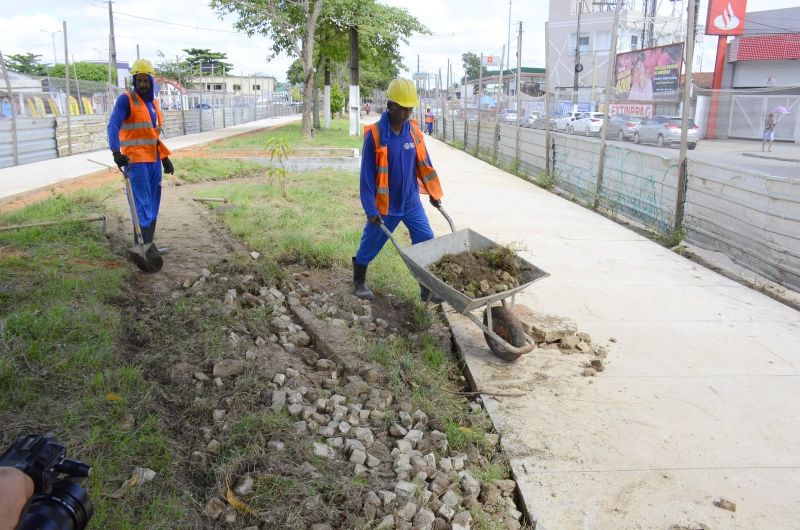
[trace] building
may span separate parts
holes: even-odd
[[[792,87],[796,89],[800,84],[800,7],[753,12],[748,12],[745,17],[742,35],[733,39],[728,46],[722,84],[723,88],[743,89]]]
[[[517,68],[504,70],[501,78],[499,70],[484,70],[482,79],[466,79],[461,87],[459,96],[464,107],[477,106],[477,96],[481,88],[484,95],[482,106],[494,107],[499,100],[501,108],[516,108],[516,102]],[[523,103],[523,108],[528,108],[527,101],[540,97],[544,94],[546,74],[544,68],[530,67],[521,67],[520,72],[521,96]]]
[[[605,87],[616,1],[578,0],[549,0],[549,10],[547,55],[549,72],[548,79],[551,90],[571,90],[574,86],[576,66],[576,47],[578,43],[578,21],[580,17],[579,65],[578,85],[582,101],[591,102],[596,100]],[[652,47],[681,41],[683,29],[682,15],[685,11],[685,1],[670,0],[661,10],[665,13],[657,12],[657,0],[623,0],[620,12],[617,34],[617,53]]]
[[[220,76],[222,75],[208,76],[204,76],[195,77],[192,82],[195,88],[203,92],[228,94],[233,95],[249,95],[260,96],[269,94],[276,91],[277,81],[274,77],[268,76],[236,76],[232,75]]]

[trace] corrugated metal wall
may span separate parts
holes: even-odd
[[[71,154],[76,154],[101,149],[107,146],[107,115],[83,115],[70,117],[70,135],[68,136],[66,117],[33,119],[25,118],[17,118],[17,136],[18,164],[22,164],[70,155],[70,138],[71,140]],[[164,111],[164,136],[168,138],[219,129],[273,116],[297,114],[302,107],[271,104],[256,107],[241,105],[235,108],[218,109],[192,109],[184,111]],[[13,154],[13,137],[11,120],[1,120],[0,125],[0,168],[9,167],[15,165]]]
[[[57,157],[55,133],[55,119],[51,118],[34,119],[18,118],[16,122],[17,130],[17,142],[18,163],[22,164],[45,160]],[[14,166],[12,124],[11,120],[1,120],[0,125],[0,168]]]

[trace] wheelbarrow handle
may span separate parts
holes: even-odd
[[[452,233],[456,231],[455,225],[452,219],[449,215],[440,204],[438,205],[434,205],[445,218],[449,225]]]
[[[398,251],[399,252],[403,252],[398,242],[392,233],[385,225],[380,217],[378,219],[378,223],[381,229],[387,236]],[[448,223],[452,232],[455,232],[456,230],[453,220],[440,204],[439,206],[435,206],[440,213],[444,216]]]

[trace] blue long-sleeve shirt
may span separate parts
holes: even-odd
[[[388,148],[389,207],[387,215],[398,216],[422,207],[419,195],[419,187],[416,175],[416,150],[410,130],[410,123],[406,122],[398,135],[391,130],[388,114],[385,110],[377,124],[382,141]],[[377,185],[376,180],[375,145],[371,132],[367,132],[364,138],[360,179],[360,196],[363,209],[368,217],[379,215],[375,202]],[[428,154],[428,162],[430,165],[430,158]]]
[[[124,120],[128,118],[131,112],[129,99],[127,94],[122,93],[116,101],[107,126],[108,145],[112,152],[120,150],[120,144],[119,133]],[[145,100],[145,105],[149,112],[153,126],[157,127],[157,119],[152,97],[149,102]]]

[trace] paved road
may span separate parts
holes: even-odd
[[[800,313],[688,260],[591,211],[538,188],[436,140],[429,140],[431,155],[446,191],[443,202],[457,224],[503,242],[521,241],[527,248],[523,256],[551,274],[519,295],[518,301],[538,311],[570,318],[597,343],[610,345],[605,371],[595,377],[580,376],[588,356],[540,349],[510,366],[490,355],[477,325],[453,314],[453,329],[489,411],[500,432],[526,506],[540,529],[665,529],[675,525],[696,529],[701,523],[717,530],[799,528],[800,514],[800,348]],[[436,234],[449,232],[440,215],[430,212]],[[725,511],[713,504],[722,497],[737,504],[736,512]]]
[[[800,144],[788,143],[775,143],[771,153],[761,153],[761,142],[753,140],[701,140],[696,149],[688,152],[688,158],[692,160],[737,167],[765,173],[774,176],[794,178],[800,178]],[[654,145],[636,144],[629,141],[621,142],[627,147],[654,155],[663,156],[679,157],[679,149],[675,147],[660,148]],[[791,162],[771,159],[744,156],[744,153],[785,158],[792,158],[796,160]],[[619,144],[619,140],[609,140],[610,143]],[[589,141],[598,141],[595,136]]]

